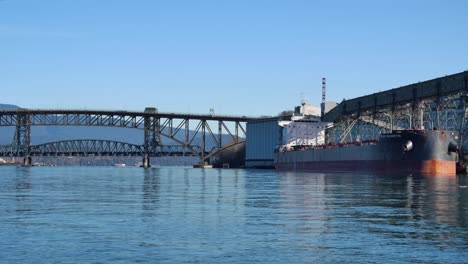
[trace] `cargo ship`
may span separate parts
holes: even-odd
[[[330,143],[326,134],[327,129],[332,128],[334,124],[329,122],[322,122],[319,108],[310,106],[303,102],[301,106],[296,108],[290,120],[281,121],[277,124],[281,127],[281,145],[275,149],[273,164],[277,170],[288,170],[326,172],[364,172],[387,173],[406,173],[440,175],[456,175],[458,156],[459,133],[450,131],[417,129],[397,130],[381,134],[377,140],[361,140],[356,137],[355,142],[341,143]]]
[[[388,173],[413,173],[429,175],[456,175],[456,165],[458,157],[458,133],[449,131],[433,130],[401,130],[381,134],[378,140],[357,142],[341,144],[313,145],[287,145],[279,147],[275,152],[275,168],[279,170],[290,170],[332,172],[365,172]]]

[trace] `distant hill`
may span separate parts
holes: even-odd
[[[0,127],[0,145],[9,144],[13,143],[12,142],[15,129],[16,128],[10,127]],[[0,104],[0,110],[11,110],[18,109],[19,107],[15,105],[7,104]]]
[[[9,104],[0,104],[0,110],[4,110],[2,109],[8,110],[20,108],[18,106]]]

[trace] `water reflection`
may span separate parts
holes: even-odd
[[[458,189],[456,182],[456,178],[452,177],[424,177],[420,176],[418,177],[411,177],[412,187],[408,193],[407,198],[409,206],[412,210],[413,219],[431,219],[443,222],[455,223],[457,218],[456,213],[454,210],[458,203],[457,195]]]
[[[247,176],[245,180],[244,188],[247,195],[247,199],[245,199],[245,207],[250,208],[250,207],[259,209],[266,208],[276,208],[279,203],[278,196],[279,187],[278,176],[275,171],[275,173],[271,173],[271,171],[263,171],[247,170]]]
[[[235,211],[236,213],[238,209],[239,191],[239,170],[235,170],[234,173],[234,183],[233,190],[234,188],[234,193],[232,197],[232,202],[235,209]]]
[[[326,223],[328,217],[326,207],[326,195],[327,189],[326,180],[327,178],[325,174],[317,173],[311,175],[307,173],[295,173],[287,172],[281,174],[279,189],[279,195],[282,197],[281,202],[281,208],[287,209],[285,214],[288,225],[294,224],[290,229],[294,233],[299,233],[318,234],[324,232],[329,228]]]
[[[22,214],[26,214],[31,211],[31,194],[30,194],[32,187],[30,176],[30,172],[31,168],[29,167],[17,167],[16,170],[15,184],[16,196],[16,212]]]
[[[220,226],[221,224],[220,222],[221,218],[221,212],[223,204],[222,202],[223,198],[223,180],[222,173],[221,169],[217,169],[217,175],[216,180],[217,178],[217,185],[216,183],[217,188],[216,207],[217,220],[217,225]]]
[[[468,186],[467,177],[437,178],[402,175],[383,177],[379,175],[361,174],[282,173],[272,170],[228,170],[181,168],[163,168],[143,170],[136,168],[38,168],[2,168],[0,180],[0,233],[4,234],[0,246],[10,257],[6,262],[11,263],[40,262],[46,259],[56,263],[68,262],[71,255],[79,263],[137,262],[144,263],[286,263],[329,263],[366,262],[385,263],[389,261],[414,263],[463,263],[468,256],[467,207]]]
[[[284,215],[290,224],[294,220],[299,220],[293,232],[329,233],[339,229],[359,230],[365,229],[367,233],[371,233],[398,238],[407,237],[429,240],[446,238],[454,235],[459,238],[457,234],[446,230],[452,228],[467,227],[467,203],[468,189],[461,188],[466,182],[466,176],[454,177],[436,177],[401,175],[388,176],[364,174],[329,174],[281,172],[279,191],[281,206],[289,210]],[[433,228],[439,225],[440,231]]]
[[[207,189],[206,188],[206,171],[205,169],[201,169],[200,171],[201,175],[200,179],[201,181],[201,185],[200,183],[201,188],[200,193],[200,202],[202,206],[203,211],[205,208],[206,203],[205,198]]]
[[[188,213],[189,202],[190,196],[189,198],[190,186],[191,188],[190,181],[190,176],[189,169],[184,169],[183,176],[184,180],[183,195],[184,208],[184,212]]]
[[[459,213],[459,221],[458,221],[462,227],[467,228],[468,228],[468,176],[461,176],[457,178],[459,190],[458,191],[459,197],[459,201],[458,205],[457,210]]]
[[[157,169],[144,169],[143,194],[143,211],[146,216],[150,216],[154,215],[159,206],[160,197],[160,180]]]

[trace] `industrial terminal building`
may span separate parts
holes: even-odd
[[[273,168],[273,156],[275,148],[279,145],[282,136],[281,129],[279,125],[279,117],[274,117],[270,118],[266,118],[253,121],[247,123],[247,131],[246,154],[245,167],[252,168]]]
[[[247,133],[246,154],[245,167],[250,168],[274,168],[274,152],[277,147],[285,143],[288,132],[288,125],[293,120],[314,117],[320,120],[321,111],[320,107],[302,102],[301,106],[297,106],[294,111],[286,111],[275,117],[270,117],[253,120],[247,123]],[[325,105],[325,110],[326,112],[337,105],[333,102],[327,102]],[[310,125],[305,122],[304,125]]]
[[[309,115],[311,110],[313,116],[323,116],[322,121],[333,122],[333,127],[327,130],[327,143],[334,143],[353,142],[363,140],[378,140],[380,133],[394,130],[417,129],[438,129],[458,132],[460,136],[461,155],[468,164],[468,71],[416,83],[372,94],[343,101],[339,104],[331,104],[327,102],[323,113],[315,106],[303,104],[288,115],[251,120],[247,124],[246,167],[273,168],[274,150],[284,142],[284,122],[290,121],[297,115]],[[325,87],[323,82],[322,89],[322,102],[325,102]]]

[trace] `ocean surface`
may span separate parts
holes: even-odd
[[[369,174],[352,174],[288,173],[271,170],[203,169],[168,167],[145,169],[133,167],[0,167],[0,263],[468,263],[468,176],[428,177],[405,175],[386,176]]]

